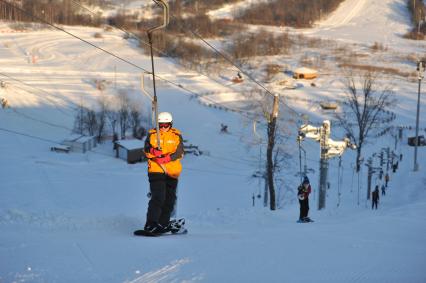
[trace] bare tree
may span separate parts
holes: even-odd
[[[288,160],[289,156],[286,152],[284,145],[286,141],[284,132],[286,127],[279,122],[283,120],[278,117],[279,103],[277,95],[273,98],[269,95],[262,95],[258,90],[254,90],[247,96],[250,96],[250,100],[255,102],[250,108],[251,108],[256,117],[254,119],[260,122],[261,127],[264,128],[265,138],[263,138],[255,132],[256,136],[257,136],[266,142],[265,170],[264,172],[259,172],[261,177],[262,175],[265,180],[265,200],[269,193],[269,206],[271,210],[275,210],[277,208],[276,195],[276,184],[278,180],[283,181],[281,177],[276,175],[281,171],[286,160]]]
[[[83,103],[80,103],[79,107],[77,109],[75,118],[74,123],[73,132],[77,133],[82,135],[84,132],[84,121],[86,109],[83,105]]]
[[[396,102],[393,98],[393,91],[387,86],[380,87],[376,81],[376,77],[372,72],[367,72],[360,75],[358,80],[351,74],[347,76],[345,84],[346,92],[346,99],[345,108],[336,114],[336,117],[342,126],[346,131],[348,136],[357,147],[356,167],[358,173],[361,165],[361,157],[363,145],[367,142],[372,133],[378,131],[387,125],[392,120],[389,119],[390,113],[387,109]]]
[[[117,102],[115,97],[111,98],[106,100],[107,105],[105,114],[108,122],[112,131],[113,136],[117,136],[117,123],[119,119],[119,116]]]
[[[107,101],[105,97],[103,96],[101,96],[98,100],[99,107],[99,111],[98,111],[96,116],[98,124],[97,131],[97,139],[100,143],[105,132],[105,129],[107,117],[107,113],[108,109],[107,106]]]
[[[139,105],[134,103],[130,105],[130,112],[129,123],[132,130],[132,134],[135,139],[138,135],[138,131],[141,124],[142,118],[142,114]]]
[[[130,106],[130,100],[126,91],[119,91],[118,99],[119,105],[119,111],[118,109],[119,119],[120,129],[121,139],[125,139],[126,135],[126,130],[128,129],[130,112],[129,110]]]
[[[92,109],[86,109],[83,121],[83,127],[86,132],[91,136],[95,135],[95,131],[96,132],[98,127],[97,118],[97,113]]]

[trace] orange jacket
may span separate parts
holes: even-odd
[[[170,155],[171,161],[167,163],[161,165],[155,162],[155,156],[150,153],[151,148],[157,148],[157,138],[156,129],[151,129],[149,132],[145,142],[145,149],[144,147],[145,154],[148,159],[148,173],[164,173],[173,178],[178,178],[181,172],[182,168],[180,161],[184,154],[183,143],[182,137],[180,131],[174,128],[172,128],[166,132],[160,132],[160,145],[164,156],[166,155]]]

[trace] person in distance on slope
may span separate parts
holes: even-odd
[[[300,211],[299,222],[309,222],[312,220],[308,217],[309,207],[309,195],[311,192],[311,188],[309,180],[307,176],[305,176],[303,180],[301,185],[298,188],[298,196],[300,207]]]
[[[386,195],[386,189],[384,184],[383,183],[381,187],[382,195]]]
[[[173,120],[172,115],[168,112],[161,112],[158,116],[159,129],[160,135],[160,145],[157,145],[157,133],[155,128],[150,130],[146,139],[144,148],[145,154],[148,160],[148,175],[150,186],[151,199],[149,201],[145,227],[143,229],[155,234],[160,234],[169,231],[170,219],[176,200],[176,190],[178,183],[178,178],[181,172],[182,168],[180,161],[184,156],[183,140],[180,131],[172,127]]]
[[[378,207],[379,195],[379,186],[377,185],[376,184],[375,189],[372,193],[372,209],[374,209],[375,207],[376,211]]]
[[[389,175],[390,174],[386,173],[385,178],[385,183],[386,189],[388,187],[388,183],[390,179]]]

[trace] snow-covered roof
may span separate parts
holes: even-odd
[[[300,67],[302,68],[298,68],[293,72],[297,73],[310,74],[316,74],[319,72],[317,71],[316,70],[305,67]]]
[[[128,150],[140,149],[144,148],[144,142],[140,140],[136,139],[131,139],[133,140],[122,140],[116,141],[116,145],[117,144],[122,147]]]
[[[64,140],[67,142],[80,142],[82,143],[93,139],[95,137],[91,136],[86,136],[78,134],[73,134]]]
[[[94,139],[94,137],[92,136],[82,136],[76,141],[80,142],[84,142],[89,141]]]

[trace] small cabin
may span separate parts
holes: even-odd
[[[131,139],[133,140],[118,140],[114,143],[114,147],[116,154],[116,158],[119,158],[124,160],[128,162],[126,163],[132,164],[143,161],[145,159],[144,146],[144,141],[136,139]]]
[[[233,77],[231,81],[234,83],[241,83],[245,80],[244,79],[237,76],[235,77]]]
[[[328,102],[322,101],[324,102],[320,102],[320,107],[324,110],[336,110],[338,108],[338,104],[334,102]]]
[[[242,83],[244,81],[244,77],[242,76],[240,72],[238,72],[236,76],[231,79],[232,82],[235,83]]]
[[[73,152],[85,153],[85,152],[90,150],[95,147],[97,146],[96,137],[94,136],[88,136],[80,135],[76,134],[69,137],[61,143],[64,144],[62,145],[68,146],[70,151]]]
[[[318,77],[318,73],[316,70],[304,67],[300,68],[299,68],[294,71],[293,76],[296,79],[314,79]]]

